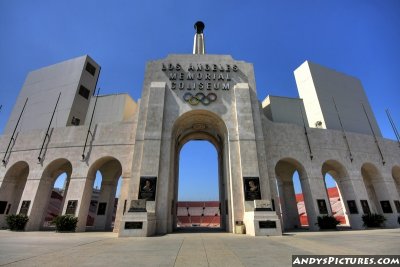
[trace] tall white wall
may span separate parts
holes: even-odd
[[[378,136],[382,136],[366,95],[360,81],[356,78],[327,68],[308,61],[306,61],[298,68],[294,72],[295,77],[300,97],[303,99],[310,127],[316,127],[316,122],[321,120],[322,124],[320,128],[341,130],[340,124],[333,100],[335,100],[343,126],[346,131],[372,135],[371,127],[369,125],[367,117],[363,109],[363,104],[367,113],[374,132]]]
[[[302,126],[308,123],[307,117],[302,99],[276,96],[268,96],[262,103],[263,112],[265,116],[272,121],[277,122],[289,123],[298,125]]]
[[[28,98],[27,104],[18,127],[18,132],[23,132],[35,129],[43,129],[47,128],[59,94],[61,92],[60,100],[52,123],[52,127],[63,127],[71,125],[72,116],[76,117],[80,119],[80,124],[84,123],[85,118],[90,99],[97,82],[100,66],[89,57],[85,55],[80,57],[69,60],[30,72],[27,77],[18,97],[5,129],[5,133],[9,133],[13,131],[26,100]],[[90,90],[88,99],[82,97],[79,93],[80,84]],[[96,68],[94,75],[90,74],[85,68],[88,61]]]
[[[96,109],[93,118],[92,124],[97,123],[106,123],[121,122],[132,121],[134,117],[135,113],[137,109],[137,105],[133,99],[127,94],[116,94],[112,95],[107,95],[99,96],[98,98],[95,96],[91,98],[87,114],[86,115],[85,124],[89,124],[92,115],[95,102],[97,98]]]

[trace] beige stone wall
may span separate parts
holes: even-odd
[[[39,150],[45,135],[45,131],[30,131],[17,136],[10,154],[6,155],[7,165],[0,167],[0,197],[19,206],[13,212],[19,211],[22,200],[30,200],[28,231],[40,229],[50,188],[58,174],[66,172],[69,178],[69,185],[64,204],[63,213],[69,200],[79,200],[75,215],[79,218],[78,231],[85,230],[86,217],[88,212],[94,178],[97,170],[102,173],[105,187],[99,198],[105,202],[112,202],[118,177],[122,176],[121,196],[119,201],[114,231],[119,231],[131,201],[138,199],[140,176],[157,176],[157,189],[156,200],[147,202],[147,210],[155,221],[155,233],[162,234],[174,231],[179,172],[179,150],[187,142],[194,139],[207,140],[214,144],[219,154],[220,194],[222,224],[226,231],[233,232],[236,221],[241,221],[254,210],[253,202],[244,200],[243,177],[260,177],[261,199],[274,200],[277,214],[281,219],[283,229],[294,228],[298,221],[292,181],[293,171],[299,171],[300,178],[311,229],[316,229],[315,222],[320,214],[316,201],[324,199],[331,214],[323,177],[324,173],[330,173],[337,181],[344,201],[355,200],[358,208],[358,214],[348,214],[351,228],[362,228],[360,200],[368,200],[372,212],[383,213],[379,201],[389,201],[394,212],[386,215],[386,227],[398,227],[394,200],[400,200],[394,177],[399,180],[400,150],[396,142],[379,138],[378,143],[384,159],[384,165],[376,143],[372,136],[347,132],[346,136],[350,147],[351,156],[341,131],[307,128],[311,154],[303,127],[293,124],[271,122],[264,114],[256,92],[253,67],[250,63],[233,60],[230,56],[208,55],[172,55],[162,60],[148,62],[142,95],[133,121],[97,124],[92,126],[93,137],[89,138],[84,161],[81,156],[88,126],[57,128],[51,132],[50,139],[41,156],[42,160],[38,163]],[[173,87],[173,82],[179,80],[171,80],[168,71],[163,70],[163,64],[179,64],[185,70],[191,64],[209,64],[238,66],[234,74],[231,68],[231,85],[229,90],[204,90]],[[183,98],[188,93],[216,93],[217,99],[208,105],[191,105]],[[108,229],[110,222],[110,208],[106,215],[95,222],[95,229]],[[10,135],[2,135],[0,139],[0,155],[2,158],[10,139]],[[9,182],[13,179],[25,179],[27,165],[29,169],[26,184]],[[9,194],[2,194],[3,188],[13,188],[17,201]],[[0,224],[4,226],[4,215],[0,215]]]
[[[131,175],[131,165],[135,141],[134,137],[136,122],[125,123],[103,124],[92,125],[93,137],[89,136],[89,140],[86,149],[84,162],[82,156],[88,126],[56,128],[51,132],[50,139],[46,144],[41,155],[42,159],[39,164],[38,158],[41,146],[45,135],[45,131],[32,131],[18,135],[6,158],[6,165],[0,167],[0,187],[4,186],[7,182],[8,171],[14,167],[19,162],[25,162],[29,167],[29,172],[23,192],[17,203],[18,208],[13,207],[15,212],[19,211],[22,200],[31,200],[29,212],[30,220],[27,226],[28,230],[39,230],[43,219],[43,212],[46,208],[48,200],[48,190],[51,189],[58,175],[64,171],[68,173],[70,179],[63,210],[65,212],[68,200],[78,200],[78,206],[75,215],[79,217],[78,228],[81,231],[85,229],[86,219],[92,191],[95,171],[100,167],[107,176],[107,169],[114,169],[123,177],[123,185]],[[1,157],[4,157],[6,148],[10,139],[10,135],[2,135],[0,139]],[[119,205],[120,210],[126,196],[126,192],[122,190]],[[0,215],[0,224],[4,227],[4,215]],[[108,203],[107,210],[113,207],[113,203]],[[112,161],[119,162],[121,168],[116,164],[112,165]],[[19,179],[18,175],[13,179]],[[4,195],[0,195],[1,201]]]
[[[349,214],[351,228],[362,228],[362,209],[359,200],[368,200],[372,212],[383,213],[380,206],[374,207],[374,201],[369,198],[362,174],[362,169],[371,164],[378,172],[370,174],[375,178],[374,186],[378,201],[389,200],[394,213],[383,214],[387,218],[386,227],[398,227],[397,219],[398,215],[395,207],[394,200],[400,200],[399,193],[396,189],[395,181],[391,171],[400,163],[400,148],[396,142],[378,137],[378,142],[382,152],[385,163],[384,165],[373,136],[353,133],[346,133],[353,160],[350,160],[350,154],[341,131],[307,128],[313,159],[311,159],[303,127],[281,123],[273,123],[264,117],[263,124],[266,142],[266,152],[268,156],[268,171],[271,184],[275,184],[277,176],[276,171],[277,163],[282,160],[286,161],[297,170],[304,168],[304,172],[300,177],[306,204],[306,208],[309,215],[310,227],[315,227],[316,218],[319,214],[316,199],[325,199],[329,204],[325,190],[323,172],[323,165],[328,162],[328,170],[335,172],[333,176],[342,192],[344,203],[348,200],[355,200],[360,214]],[[272,191],[278,204],[276,188]],[[347,202],[345,203],[348,214]],[[293,212],[297,212],[296,208]]]

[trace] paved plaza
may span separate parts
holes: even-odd
[[[117,238],[117,234],[101,232],[69,233],[41,232],[12,232],[5,230],[0,230],[0,266],[155,266],[291,266],[291,254],[336,254],[381,255],[400,254],[400,229],[378,229],[380,230],[305,232],[295,232],[276,237],[251,237],[226,233],[177,233],[160,236],[141,238]]]

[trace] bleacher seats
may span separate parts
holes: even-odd
[[[220,216],[219,205],[220,205],[218,201],[208,201],[202,202],[199,201],[195,202],[177,202],[177,226],[180,227],[220,227]]]

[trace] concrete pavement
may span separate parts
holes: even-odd
[[[5,230],[0,230],[0,266],[155,266],[291,266],[291,254],[344,254],[379,255],[400,254],[400,229],[381,229],[379,230],[357,231],[307,232],[300,232],[288,233],[280,237],[251,237],[226,233],[177,233],[147,238],[117,238],[116,234],[100,232],[72,233],[38,232],[12,232]]]

